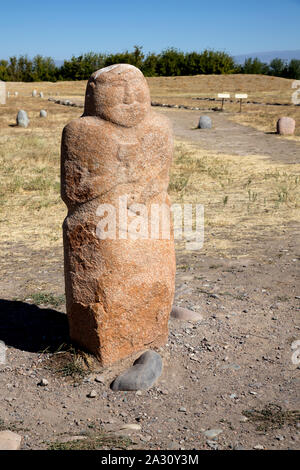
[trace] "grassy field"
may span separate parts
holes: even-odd
[[[217,92],[230,92],[233,99],[235,93],[247,93],[249,101],[255,101],[263,103],[280,103],[291,104],[292,94],[295,90],[292,86],[294,80],[258,75],[250,75],[238,74],[236,75],[204,75],[185,77],[153,77],[147,78],[151,93],[152,100],[169,104],[182,104],[206,109],[220,106],[220,102],[213,102],[198,100],[194,98],[217,98]],[[226,102],[224,110],[230,114],[230,118],[238,122],[250,125],[266,132],[275,132],[277,119],[283,115],[293,117],[296,121],[296,130],[294,139],[298,140],[300,136],[300,106],[268,106],[248,104],[244,104],[242,114],[239,113],[239,102],[232,103]],[[86,84],[85,80],[75,82],[65,82],[51,83],[47,82],[30,84],[18,83],[7,83],[7,89],[11,92],[18,91],[21,96],[30,96],[33,89],[44,92],[45,97],[52,96],[69,98],[74,101],[83,102]]]
[[[60,142],[62,129],[71,119],[80,116],[82,109],[56,105],[48,101],[30,97],[33,88],[53,96],[58,92],[60,96],[82,98],[85,82],[63,82],[54,84],[46,83],[27,84],[19,83],[8,83],[8,91],[19,91],[19,96],[9,98],[7,105],[0,108],[0,215],[1,224],[0,243],[3,250],[7,240],[23,243],[27,246],[44,247],[62,245],[61,225],[66,213],[66,209],[60,198]],[[271,164],[262,156],[243,156],[243,168],[238,156],[218,155],[177,141],[174,161],[171,173],[170,190],[172,201],[195,202],[205,204],[205,252],[236,253],[247,237],[252,240],[273,230],[282,230],[291,222],[300,220],[300,165]],[[153,78],[149,79],[153,99],[165,101],[168,95],[167,83],[171,83],[169,96],[179,94],[175,99],[182,100],[185,93],[191,100],[192,90],[195,95],[215,94],[213,90],[244,91],[250,93],[251,87],[257,86],[253,97],[268,100],[273,99],[278,101],[277,90],[281,93],[282,100],[288,100],[292,81],[267,77],[243,76],[225,77]],[[26,129],[14,126],[17,109],[28,110],[30,126]],[[42,107],[48,110],[48,119],[39,119],[39,111]],[[271,112],[264,123],[267,128],[273,118]],[[272,89],[262,86],[267,83],[273,85]],[[247,109],[247,119],[253,116]],[[286,115],[290,108],[283,108]],[[300,106],[295,112],[300,114]],[[272,107],[265,108],[266,113]]]
[[[209,108],[220,107],[220,103],[210,102],[194,99],[197,98],[217,98],[217,94],[221,92],[226,92],[231,93],[231,98],[234,99],[234,93],[248,93],[248,101],[255,101],[263,103],[282,103],[291,104],[291,95],[296,90],[292,88],[293,80],[257,75],[215,75],[205,76],[184,77],[158,77],[148,79],[152,98],[155,101],[171,104],[181,104],[205,108]],[[226,102],[224,108],[226,112],[232,113],[230,118],[237,122],[249,125],[266,132],[274,132],[276,129],[276,122],[281,115],[293,117],[296,121],[296,130],[295,135],[296,141],[300,135],[300,106],[290,106],[284,107],[247,104],[243,104],[243,112],[239,114],[239,102],[232,103]]]
[[[205,231],[206,237],[204,251],[208,254],[215,252],[225,255],[242,253],[241,249],[247,242],[255,246],[255,238],[260,237],[268,237],[273,230],[280,234],[289,223],[300,222],[300,164],[294,165],[270,165],[270,161],[262,156],[252,155],[243,158],[242,166],[239,156],[217,155],[183,143],[177,143],[169,190],[172,200],[193,203],[203,203],[205,210]]]

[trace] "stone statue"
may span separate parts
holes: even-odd
[[[152,111],[148,86],[143,74],[133,66],[125,64],[116,64],[93,73],[87,84],[84,113],[81,117],[70,122],[63,130],[61,155],[62,198],[68,207],[68,214],[63,224],[66,298],[71,340],[97,356],[103,366],[109,365],[133,353],[165,344],[168,334],[168,321],[173,301],[175,277],[175,258],[172,225],[168,236],[150,218],[150,214],[157,213],[157,208],[171,208],[167,191],[173,148],[172,132],[168,119]]]

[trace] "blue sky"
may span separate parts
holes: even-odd
[[[145,52],[151,51],[156,52],[168,47],[175,47],[184,51],[209,49],[224,50],[234,55],[252,52],[275,50],[293,50],[300,49],[300,0],[263,0],[259,1],[237,0],[152,0],[146,1],[138,0],[90,0],[86,2],[75,0],[52,0],[48,2],[33,0],[11,0],[1,5],[0,40],[0,59],[5,59],[12,55],[27,54],[30,58],[39,53],[59,60],[90,51],[101,52],[115,52],[127,49],[131,50],[135,44],[143,46]]]

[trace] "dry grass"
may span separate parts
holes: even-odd
[[[134,443],[129,437],[125,436],[115,435],[104,430],[95,425],[94,426],[90,425],[91,429],[83,435],[79,436],[68,436],[71,440],[62,442],[58,441],[48,444],[48,450],[64,451],[69,450],[84,450],[88,451],[95,450],[112,450],[110,449],[119,450],[126,450],[130,447],[134,445]]]
[[[207,109],[220,107],[220,103],[207,101],[195,100],[196,97],[209,98],[217,98],[218,92],[229,92],[234,100],[234,93],[247,93],[249,101],[254,101],[264,103],[284,103],[291,104],[292,93],[296,90],[291,88],[294,80],[258,75],[238,75],[216,75],[185,77],[156,77],[148,79],[152,98],[155,101],[171,104],[180,104]],[[239,114],[239,102],[231,103],[225,102],[225,111],[232,114],[230,118],[240,123],[249,125],[266,132],[275,132],[276,128],[276,123],[279,117],[286,116],[293,117],[296,121],[295,140],[300,140],[300,106],[288,106],[284,107],[276,106],[268,106],[248,104],[243,104],[243,112]]]
[[[50,102],[29,96],[33,88],[52,95],[58,92],[63,96],[83,96],[85,82],[63,82],[54,84],[7,84],[10,91],[19,91],[19,97],[9,98],[7,106],[0,108],[0,219],[1,223],[0,250],[4,250],[6,241],[20,242],[36,249],[62,245],[61,225],[66,213],[66,208],[60,198],[60,142],[62,129],[67,122],[81,114],[81,109],[56,105]],[[173,202],[180,201],[204,203],[206,216],[206,239],[204,249],[208,252],[234,253],[248,239],[255,240],[255,236],[267,236],[272,230],[283,231],[289,222],[299,221],[299,189],[300,165],[272,164],[262,156],[235,157],[228,155],[221,156],[178,143],[171,176],[170,191]],[[149,78],[152,93],[160,93],[178,94],[180,101],[183,93],[199,95],[221,90],[249,91],[255,84],[258,94],[267,96],[280,88],[283,98],[288,98],[291,81],[266,77],[244,76],[203,77]],[[28,129],[13,127],[17,110],[27,109],[31,123]],[[42,107],[48,111],[48,119],[39,119],[39,111]],[[266,82],[274,84],[272,89],[266,91]]]
[[[94,370],[99,369],[99,363],[94,356],[78,349],[76,349],[72,346],[63,343],[54,354],[50,355],[50,357],[43,362],[45,368],[49,369],[60,377],[63,377],[70,380],[75,383],[79,383]],[[42,352],[44,352],[48,352],[48,348]]]
[[[300,106],[281,107],[275,106],[270,106],[266,107],[260,106],[251,106],[249,105],[245,111],[240,114],[235,114],[230,116],[230,119],[236,122],[244,125],[248,125],[264,132],[269,133],[275,133],[277,120],[281,117],[286,116],[293,118],[296,122],[295,136],[290,136],[280,137],[291,140],[300,141]]]
[[[257,425],[256,430],[265,433],[270,430],[283,428],[285,426],[289,426],[296,427],[299,421],[300,417],[300,410],[283,410],[281,406],[273,403],[269,403],[261,410],[256,409],[246,410],[241,413],[251,422]]]
[[[292,90],[291,88],[293,80],[257,75],[249,75],[238,74],[234,75],[202,75],[187,77],[152,77],[148,79],[152,97],[169,97],[190,99],[197,97],[216,97],[219,92],[228,92],[232,94],[237,93],[247,93],[250,99],[255,101],[272,102],[281,102],[290,103]],[[192,104],[196,105],[194,99]]]
[[[216,97],[218,92],[228,92],[232,93],[239,92],[248,93],[250,98],[257,101],[291,103],[292,86],[293,80],[259,75],[251,75],[237,74],[235,75],[200,75],[184,77],[151,77],[147,78],[153,100],[160,98],[169,98],[189,100],[196,97]],[[86,85],[86,81],[76,81],[74,82],[59,82],[55,83],[47,82],[27,83],[7,82],[7,90],[11,92],[18,91],[20,95],[30,97],[33,89],[44,92],[45,97],[50,96],[77,97],[83,99]],[[189,103],[195,105],[195,101],[189,101]]]
[[[169,190],[173,202],[196,203],[205,205],[205,235],[204,252],[211,254],[219,252],[224,255],[241,253],[245,243],[253,243],[257,237],[268,237],[274,230],[279,234],[291,223],[300,221],[300,165],[270,164],[269,160],[262,156],[243,156],[217,155],[183,143],[177,143],[175,157],[172,170]]]
[[[216,98],[218,92],[229,92],[234,99],[234,93],[248,93],[249,100],[265,103],[284,103],[291,104],[292,93],[296,90],[291,88],[294,80],[268,76],[236,74],[237,75],[202,75],[186,77],[151,77],[147,78],[151,93],[152,100],[172,104],[181,104],[198,107],[202,109],[209,109],[220,106],[220,102],[214,102],[195,100],[196,97]],[[243,104],[243,113],[239,114],[239,103],[231,103],[225,102],[225,111],[233,114],[231,118],[243,124],[247,124],[264,131],[269,132],[275,132],[277,119],[283,115],[293,117],[296,121],[296,141],[300,136],[300,106],[289,106],[285,107],[275,106],[264,106],[249,104]],[[85,91],[86,81],[78,81],[76,82],[62,82],[52,83],[48,82],[36,83],[14,83],[8,82],[7,89],[11,92],[18,91],[20,95],[29,97],[34,88],[44,92],[45,97],[52,96],[63,97],[78,102],[83,102]],[[11,100],[16,99],[12,96]]]
[[[61,225],[66,213],[66,209],[60,198],[60,140],[63,127],[71,118],[80,116],[80,109],[70,108],[55,105],[47,101],[37,99],[21,97],[17,99],[9,99],[9,106],[0,108],[0,219],[1,223],[0,244],[9,239],[18,242],[22,242],[29,246],[46,248],[55,244],[61,244]],[[22,108],[27,109],[31,125],[26,129],[10,126],[14,124],[17,110]],[[46,120],[38,117],[41,107],[47,109],[49,116]]]

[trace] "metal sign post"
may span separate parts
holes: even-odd
[[[242,110],[242,101],[243,99],[247,99],[248,97],[248,95],[246,94],[235,94],[235,98],[240,100],[240,111],[239,111],[241,114]]]
[[[218,98],[221,98],[222,100],[222,108],[221,108],[223,112],[224,103],[224,100],[227,99],[231,98],[230,97],[230,94],[228,93],[218,93]]]

